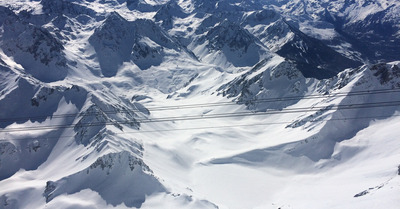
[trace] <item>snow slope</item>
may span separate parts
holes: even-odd
[[[0,1],[0,209],[39,208],[224,208],[231,209],[254,208],[398,208],[400,201],[400,145],[399,140],[400,110],[400,60],[397,49],[399,38],[398,2],[393,0],[365,1],[361,0],[347,1],[282,0],[266,1],[223,0],[219,1],[179,0],[81,0],[42,1]]]

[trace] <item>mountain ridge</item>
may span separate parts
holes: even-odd
[[[400,109],[400,91],[399,18],[397,14],[400,4],[394,0],[367,1],[363,0],[342,1],[286,0],[263,1],[239,0],[202,1],[196,0],[69,0],[53,1],[19,0],[14,2],[0,1],[0,208],[239,208],[365,208],[372,205],[388,208],[396,208],[400,191],[398,130]]]

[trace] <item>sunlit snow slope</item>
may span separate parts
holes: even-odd
[[[257,0],[93,0],[89,1],[73,0],[0,0],[0,209],[67,208],[182,208],[260,209],[381,208],[398,209],[400,201],[400,2],[393,0],[365,1]]]

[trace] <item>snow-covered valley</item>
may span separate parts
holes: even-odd
[[[277,0],[271,1],[203,0],[59,0],[0,1],[0,209],[27,208],[215,208],[228,209],[261,208],[281,209],[316,208],[397,208],[400,203],[400,37],[400,3],[391,0],[369,1],[359,0],[349,1]]]

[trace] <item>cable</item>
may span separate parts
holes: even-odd
[[[231,105],[232,105],[252,103],[265,103],[272,102],[287,101],[301,99],[305,99],[328,98],[332,98],[346,96],[353,96],[368,95],[386,93],[400,93],[400,88],[395,88],[397,89],[389,89],[375,90],[365,91],[345,92],[333,94],[328,94],[322,95],[318,94],[314,95],[298,96],[294,96],[274,98],[260,99],[256,99],[248,100],[244,102],[243,101],[233,102],[220,102],[214,103],[192,104],[187,105],[169,106],[163,106],[148,108],[148,110],[153,110],[151,111],[159,110],[163,110],[167,108],[168,110],[173,109],[184,109],[188,108],[209,107]]]
[[[276,98],[260,99],[247,100],[246,102],[239,101],[209,103],[195,104],[182,105],[170,106],[158,106],[147,108],[145,110],[154,111],[160,111],[182,109],[188,109],[210,107],[224,106],[235,105],[240,105],[250,103],[261,103],[278,102],[295,100],[300,99],[308,99],[329,98],[333,98],[347,96],[357,96],[378,94],[389,93],[400,93],[400,88],[396,88],[394,89],[389,89],[373,90],[363,91],[345,92],[333,94],[329,94],[321,95],[319,94],[303,96],[296,96]],[[36,116],[26,117],[6,118],[0,119],[0,123],[3,122],[15,122],[29,120],[33,120],[46,119],[47,117],[56,118],[60,118],[75,117],[79,115],[92,115],[97,116],[104,113],[105,114],[130,113],[140,113],[140,108],[137,110],[126,110],[114,111],[91,112],[81,113],[61,114]]]
[[[260,126],[281,125],[286,125],[286,126],[291,124],[295,121],[284,121],[280,122],[273,122],[265,123],[247,124],[236,125],[222,126],[217,126],[195,127],[191,128],[171,129],[160,129],[156,130],[140,131],[134,131],[119,133],[112,133],[115,135],[124,135],[129,134],[148,133],[166,132],[185,131],[196,130],[211,129],[232,128],[241,127]],[[344,118],[322,119],[324,120],[312,120],[307,122],[312,122],[319,121],[317,122],[338,121],[358,120],[369,119],[387,118],[392,117],[400,117],[400,114],[397,114],[393,115],[386,115],[366,116],[362,117]],[[43,137],[46,139],[50,139],[71,138],[77,136],[75,135],[71,135],[69,136],[47,137]],[[32,137],[33,138],[26,138],[12,139],[15,140],[30,140],[37,139]]]
[[[264,112],[249,112],[227,113],[216,114],[206,115],[197,115],[174,117],[170,117],[147,119],[138,119],[123,121],[116,121],[89,123],[79,123],[63,125],[39,126],[31,127],[11,128],[0,130],[0,132],[9,132],[24,131],[41,130],[56,129],[73,128],[76,126],[85,127],[100,126],[120,124],[147,123],[177,121],[191,120],[210,119],[233,117],[257,116],[259,115],[282,114],[290,113],[309,112],[314,112],[324,110],[334,110],[357,109],[372,108],[377,107],[381,107],[400,106],[400,101],[391,101],[387,102],[363,103],[358,104],[340,105],[331,105],[310,107],[300,108],[290,108],[282,110],[272,110]]]

